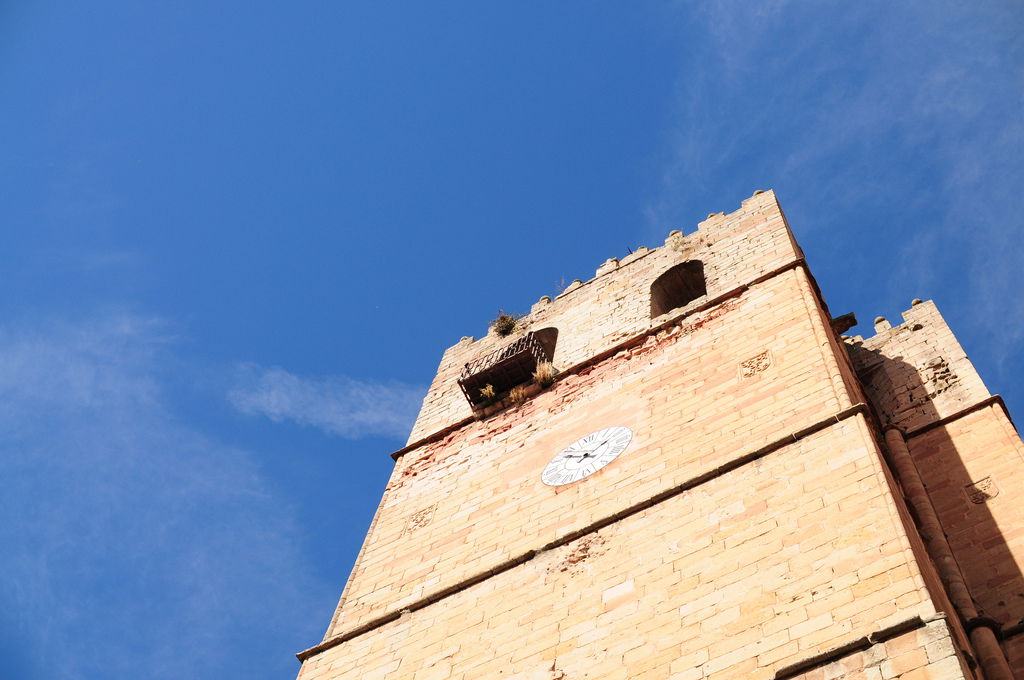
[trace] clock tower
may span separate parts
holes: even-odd
[[[1012,678],[1024,655],[1024,584],[1017,566],[1024,557],[1024,520],[1014,501],[1024,449],[998,397],[990,396],[931,302],[915,304],[898,327],[879,318],[873,338],[844,338],[852,315],[832,319],[772,192],[757,192],[732,214],[712,214],[691,233],[671,232],[663,245],[604,262],[589,281],[575,281],[555,298],[542,297],[523,318],[503,318],[481,339],[464,338],[445,352],[406,447],[394,453],[395,468],[323,641],[300,654],[300,680],[473,680],[479,678],[629,680],[760,678],[832,679]]]

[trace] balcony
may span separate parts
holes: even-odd
[[[533,332],[529,332],[518,338],[508,345],[466,364],[458,382],[464,394],[472,407],[477,408],[484,406],[495,399],[486,397],[481,391],[488,385],[492,386],[497,397],[518,385],[530,382],[539,363],[550,362],[553,356],[558,332],[556,328],[546,328]]]

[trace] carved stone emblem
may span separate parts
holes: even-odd
[[[957,386],[960,382],[959,376],[954,372],[945,358],[941,357],[936,357],[930,361],[924,366],[923,371],[930,389],[927,397],[932,398],[949,390]]]
[[[981,504],[990,499],[994,498],[999,494],[999,490],[990,476],[963,486],[964,490],[970,502],[977,504]]]
[[[768,369],[772,363],[772,358],[769,350],[766,350],[756,355],[745,360],[740,363],[740,374],[742,378],[749,378]]]
[[[407,534],[417,529],[427,526],[432,520],[436,508],[436,504],[426,507],[412,514],[407,522],[405,529],[403,533]]]

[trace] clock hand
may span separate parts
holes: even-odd
[[[566,457],[592,457],[594,453],[598,451],[604,447],[611,440],[605,440],[592,449],[586,450],[583,456],[572,456],[570,455]]]
[[[594,448],[589,450],[584,451],[583,455],[578,455],[566,454],[564,458],[579,458],[596,457],[594,454],[605,446],[611,440],[604,440]]]

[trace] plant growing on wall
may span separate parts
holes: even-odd
[[[513,405],[518,405],[524,403],[528,397],[527,388],[523,385],[519,385],[512,388],[509,392],[509,399]]]
[[[507,336],[519,329],[519,322],[523,315],[516,315],[507,313],[501,309],[498,316],[489,324],[496,334],[500,336]]]
[[[497,398],[496,390],[492,384],[488,384],[479,390],[481,396],[484,400],[483,405],[486,406],[493,404]]]
[[[556,373],[554,366],[551,362],[540,362],[536,367],[532,375],[535,382],[545,388],[553,384]]]

